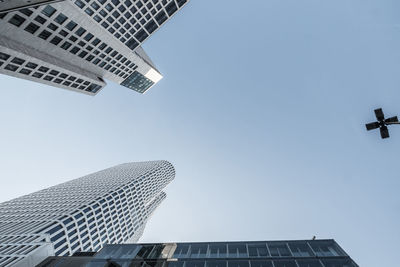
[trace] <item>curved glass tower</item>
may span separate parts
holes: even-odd
[[[150,161],[152,162],[129,163],[123,164],[107,169],[61,184],[0,204],[0,266],[34,266],[50,255],[70,255],[79,251],[98,251],[105,243],[114,244],[128,242],[136,242],[142,234],[146,223],[152,213],[166,196],[162,189],[175,178],[175,170],[171,163],[164,161]]]

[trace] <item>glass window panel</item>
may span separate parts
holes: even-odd
[[[228,244],[228,249],[229,257],[247,257],[247,251],[246,246],[245,244],[241,244],[237,243],[238,244],[232,243],[234,244]]]
[[[271,256],[280,256],[282,257],[291,256],[291,254],[286,244],[287,243],[268,243],[268,247],[271,254]]]
[[[228,267],[249,267],[249,261],[242,261],[230,260],[232,261],[228,261]]]
[[[167,263],[166,267],[183,267],[184,263],[183,261],[174,261],[172,262],[167,262]]]
[[[275,267],[297,267],[297,266],[294,260],[282,260],[280,261],[274,261],[274,263]]]
[[[300,267],[323,267],[319,260],[311,259],[307,259],[303,260],[297,260],[297,262],[299,266]]]
[[[205,265],[205,261],[186,261],[185,263],[185,267],[204,267]]]
[[[250,243],[248,244],[249,256],[252,257],[264,257],[269,256],[269,254],[265,243]]]
[[[227,261],[223,260],[214,260],[212,261],[207,261],[206,263],[206,267],[227,267]]]
[[[190,257],[193,258],[204,258],[206,255],[208,248],[208,244],[194,244],[191,246],[191,250]]]
[[[250,263],[251,267],[273,267],[272,262],[271,260],[251,260]]]
[[[187,244],[178,244],[173,256],[173,258],[183,258],[187,257],[188,252],[189,248],[189,245]]]
[[[326,259],[322,261],[325,267],[356,267],[356,265],[349,259]]]
[[[313,254],[310,248],[307,243],[289,243],[290,250],[292,251],[293,256],[298,257],[308,257],[313,256]]]
[[[212,258],[214,257],[219,258],[225,258],[227,253],[227,248],[226,244],[210,244],[209,247],[209,257]]]
[[[318,241],[314,242],[310,242],[310,244],[312,248],[317,256],[323,256],[321,257],[328,256],[344,256],[344,255],[338,247],[333,241],[329,242],[330,241]]]

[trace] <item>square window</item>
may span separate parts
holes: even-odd
[[[82,36],[86,31],[84,28],[80,27],[76,32],[76,33],[78,36]]]
[[[100,17],[97,15],[96,15],[93,17],[95,21],[100,22],[101,21],[101,17]]]
[[[57,23],[62,24],[67,20],[67,17],[63,14],[61,13],[54,19]]]
[[[81,45],[79,46],[83,47],[87,44],[85,42],[81,41],[79,41],[78,45]]]
[[[42,17],[38,15],[39,16],[35,17],[35,21],[40,22],[38,23],[44,24],[47,20]]]
[[[25,22],[25,18],[22,17],[18,15],[15,15],[9,20],[9,24],[10,23],[18,27],[24,23]]]
[[[87,41],[89,41],[95,36],[93,34],[89,33],[83,38]]]
[[[48,26],[48,28],[54,31],[58,29],[58,26],[54,25],[56,24],[50,23]]]
[[[57,76],[59,73],[58,71],[52,70],[50,72],[51,75]]]
[[[94,57],[93,55],[90,55],[85,59],[90,62]]]
[[[38,69],[38,70],[42,72],[46,72],[50,69],[46,67],[44,67],[43,66]]]
[[[29,75],[31,72],[32,71],[24,68],[20,70],[20,73],[27,75]]]
[[[85,5],[82,1],[78,0],[76,0],[75,3],[78,7],[83,8]]]
[[[52,82],[59,84],[63,81],[62,80],[58,78],[57,78]]]
[[[64,81],[63,84],[64,85],[68,86],[72,83],[68,81]]]
[[[58,33],[64,37],[66,37],[68,34],[69,33],[63,30],[62,30]]]
[[[42,79],[49,81],[52,81],[54,77],[47,75]]]
[[[68,30],[72,31],[77,25],[78,24],[73,21],[71,21],[65,26]]]
[[[77,41],[78,39],[74,36],[70,36],[69,39],[73,42]]]
[[[26,67],[33,69],[36,69],[34,68],[38,67],[38,65],[34,63],[28,62],[26,65]]]
[[[62,73],[58,76],[64,79],[67,77],[68,77],[68,75],[64,73]]]
[[[28,33],[34,34],[39,28],[39,26],[33,23],[30,23],[25,29],[25,31],[30,32]]]
[[[30,16],[31,16],[33,12],[29,9],[27,8],[24,9],[22,9],[18,11],[25,15],[29,17]]]
[[[71,43],[70,43],[66,41],[66,43],[65,41],[61,47],[62,48],[65,50],[67,50],[71,45]]]
[[[48,5],[41,11],[41,12],[48,17],[51,17],[56,11],[52,6]]]
[[[60,37],[56,36],[50,41],[50,42],[55,45],[58,45],[62,40]]]
[[[82,58],[84,58],[88,53],[89,52],[83,51],[78,55],[78,56]]]
[[[6,65],[5,69],[8,70],[12,71],[16,71],[18,68],[18,66],[11,64],[7,64],[9,65]]]
[[[16,57],[12,59],[11,62],[14,63],[19,64],[17,65],[21,65],[26,61],[24,60]]]
[[[92,9],[88,8],[86,8],[85,10],[85,14],[86,13],[90,16],[91,16],[95,13],[94,12]]]
[[[101,16],[102,15],[104,17],[108,16],[107,15],[107,12],[104,10],[102,10],[99,12]]]
[[[96,10],[97,10],[101,7],[96,3],[94,1],[91,5],[91,7],[95,9]]]
[[[70,50],[71,53],[76,54],[80,49],[79,48],[75,46],[75,47]]]
[[[43,74],[38,72],[36,72],[32,74],[33,77],[40,78],[44,75]]]
[[[101,41],[97,38],[96,39],[92,41],[92,43],[94,46],[98,45]]]
[[[45,30],[44,30],[37,36],[45,40],[49,38],[51,35],[51,33],[49,31]]]

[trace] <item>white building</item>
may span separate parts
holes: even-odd
[[[32,267],[52,255],[70,255],[79,251],[98,251],[105,243],[112,244],[131,242],[136,242],[142,234],[146,223],[152,213],[166,196],[162,189],[175,178],[175,170],[171,163],[164,161],[154,161],[150,162],[126,163],[107,169],[0,204],[0,267],[17,266]]]
[[[105,86],[105,80],[110,80],[141,93],[145,92],[163,77],[141,47],[142,43],[189,1],[187,0],[65,0],[47,5],[22,9],[6,13],[0,13],[0,73],[47,84],[57,87],[93,95]]]

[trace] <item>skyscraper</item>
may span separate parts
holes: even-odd
[[[6,202],[0,204],[0,266],[34,266],[50,255],[70,255],[78,251],[97,251],[106,243],[136,242],[141,235],[147,221],[154,210],[167,195],[161,190],[174,179],[175,173],[174,167],[168,161],[153,161],[151,162],[129,163],[116,166]]]
[[[96,266],[145,267],[359,267],[333,239],[326,240],[269,241],[233,242],[176,243],[140,244],[127,244],[107,245],[100,251],[96,253],[82,253],[69,257],[50,257],[37,266],[40,267],[55,267],[82,266],[92,267]]]
[[[48,4],[0,14],[0,73],[5,74],[87,94],[94,95],[106,85],[105,78],[141,93],[145,92],[162,78],[161,74],[141,47],[142,43],[189,1],[187,0],[66,0]]]

